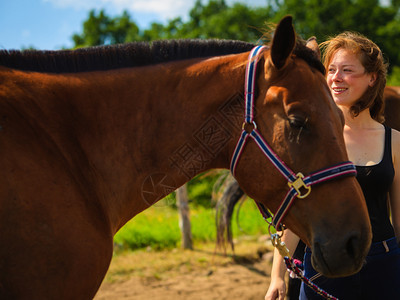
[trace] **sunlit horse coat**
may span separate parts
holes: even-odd
[[[165,41],[149,44],[140,43],[66,51],[0,52],[0,299],[92,299],[101,283],[112,258],[113,236],[127,221],[199,173],[212,168],[228,168],[242,127],[244,76],[250,44],[215,41]],[[318,62],[309,50],[296,41],[291,18],[286,16],[278,25],[272,43],[260,55],[256,77],[255,120],[260,132],[281,159],[296,172],[308,173],[348,160],[342,134],[344,120],[331,98]],[[314,187],[308,198],[294,202],[283,222],[313,248],[315,267],[328,276],[346,275],[357,271],[361,266],[371,239],[371,233],[363,197],[354,177],[347,177]],[[244,149],[236,168],[236,179],[248,195],[272,210],[276,210],[288,189],[287,182],[267,160],[261,151],[250,141]]]

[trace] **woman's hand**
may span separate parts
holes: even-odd
[[[275,247],[274,254],[273,263],[271,273],[271,282],[267,292],[265,296],[265,300],[284,300],[286,295],[286,285],[285,281],[286,267],[284,260],[277,249]],[[281,233],[282,239],[289,251],[289,253],[294,253],[294,252],[300,240],[301,239],[288,229],[283,233]]]
[[[286,285],[284,279],[277,277],[272,280],[265,296],[265,300],[284,300],[286,295]]]

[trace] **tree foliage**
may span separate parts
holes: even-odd
[[[94,10],[90,10],[88,19],[83,24],[83,32],[80,34],[74,34],[72,37],[75,47],[76,48],[80,47],[122,43],[141,39],[139,35],[139,28],[131,18],[128,12],[124,11],[121,16],[119,16],[112,18],[106,15],[103,9],[97,15]]]
[[[334,35],[347,30],[359,32],[372,40],[379,45],[391,65],[395,65],[400,66],[400,30],[400,14],[399,10],[400,4],[400,0],[392,0],[389,5],[382,5],[380,0],[332,0],[328,1],[316,0],[276,0],[271,3],[276,9],[276,13],[274,17],[275,22],[285,15],[290,13],[293,17],[296,30],[304,37],[316,36],[318,41],[322,41]]]
[[[121,16],[111,17],[102,10],[98,12],[94,10],[90,11],[88,18],[83,24],[82,33],[72,35],[75,47],[89,46],[137,41],[148,41],[162,39],[197,38],[210,38],[231,39],[256,42],[261,38],[263,29],[266,23],[277,23],[284,15],[291,14],[294,18],[294,24],[297,31],[304,39],[314,35],[320,41],[345,30],[357,31],[375,41],[382,49],[391,66],[400,66],[400,0],[383,1],[377,0],[266,0],[265,6],[259,7],[251,7],[245,4],[237,2],[230,6],[223,0],[210,0],[205,5],[201,0],[197,0],[189,13],[189,17],[187,21],[180,17],[169,20],[166,24],[152,23],[147,29],[140,29],[126,10]]]

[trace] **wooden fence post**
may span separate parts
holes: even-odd
[[[179,214],[179,224],[182,236],[182,247],[185,249],[193,249],[192,240],[191,230],[191,226],[189,212],[187,186],[185,183],[183,186],[177,189],[176,194],[177,203]]]

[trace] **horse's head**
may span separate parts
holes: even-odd
[[[257,125],[257,130],[289,169],[296,173],[301,172],[306,176],[319,170],[348,161],[343,135],[344,118],[332,99],[323,74],[324,70],[318,59],[311,50],[297,42],[291,17],[286,17],[277,26],[272,43],[268,50],[264,50],[258,63],[254,120]],[[313,254],[312,260],[315,268],[325,275],[334,277],[352,274],[360,269],[371,241],[371,228],[363,194],[354,176],[332,176],[339,178],[312,185],[310,194],[302,199],[295,197],[292,205],[284,212],[283,223],[298,235],[312,248]],[[272,212],[276,212],[289,189],[286,178],[266,157],[252,139],[247,144],[236,167],[235,176],[243,190],[253,199],[269,208]],[[354,169],[349,174],[354,175]],[[305,188],[300,183],[300,189]]]

